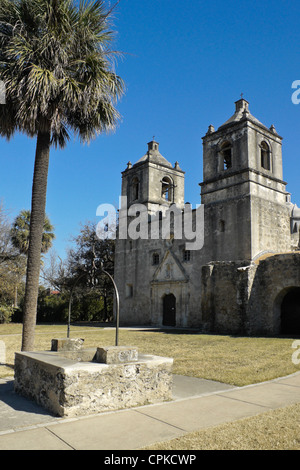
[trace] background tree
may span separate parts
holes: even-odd
[[[119,115],[114,104],[123,91],[123,83],[113,70],[112,60],[116,57],[110,47],[113,37],[110,24],[112,10],[107,11],[102,1],[79,0],[79,3],[71,0],[0,0],[0,80],[4,81],[6,89],[6,105],[0,105],[0,135],[10,138],[18,131],[37,138],[32,191],[30,231],[27,265],[22,342],[22,350],[30,350],[34,348],[34,338],[39,281],[42,238],[45,216],[46,198],[50,148],[54,146],[62,148],[66,145],[72,132],[83,142],[87,142],[98,134],[115,128]]]
[[[115,240],[108,238],[104,240],[98,238],[96,234],[96,224],[92,222],[87,222],[81,229],[80,234],[73,239],[74,247],[68,253],[67,265],[69,274],[71,274],[71,279],[80,279],[79,287],[87,292],[94,290],[97,297],[101,296],[103,301],[103,311],[102,320],[111,320],[113,315],[113,299],[114,291],[112,283],[106,275],[100,274],[102,268],[113,276],[114,268]]]
[[[31,214],[29,210],[22,210],[15,220],[11,229],[11,240],[13,245],[20,253],[27,256],[29,247],[30,227],[30,222]],[[52,246],[52,242],[55,237],[54,232],[54,228],[51,224],[49,219],[46,215],[43,229],[42,240],[41,253],[46,254]],[[18,287],[16,284],[15,291],[15,308],[18,304]]]
[[[27,255],[29,247],[30,225],[30,221],[31,215],[29,210],[22,210],[15,220],[12,227],[11,232],[11,239],[14,246],[22,253]],[[50,222],[49,218],[45,215],[45,221],[44,221],[42,237],[41,253],[47,253],[51,247],[53,240],[55,237],[54,232],[54,228]]]
[[[11,240],[11,224],[2,203],[0,203],[0,311],[0,323],[9,320],[13,312],[13,307],[16,308],[18,304],[17,295],[18,290],[22,292],[24,284],[24,279],[26,268],[26,257],[20,253],[14,246]]]
[[[68,312],[67,306],[72,290],[72,321],[109,321],[113,319],[113,306],[114,290],[111,282],[106,275],[100,273],[102,267],[112,275],[114,270],[114,261],[115,241],[111,239],[101,240],[96,236],[96,224],[88,222],[81,227],[80,234],[72,238],[73,246],[69,251],[67,257],[64,261],[58,258],[54,251],[46,265],[42,267],[42,277],[50,289],[46,290],[40,292],[38,308],[38,315],[39,321],[62,321],[66,321]],[[51,289],[58,291],[60,295],[48,296]]]
[[[48,258],[46,263],[41,266],[41,277],[42,279],[50,289],[61,291],[63,290],[63,288],[66,276],[66,262],[60,258],[54,249],[52,248],[49,253]]]

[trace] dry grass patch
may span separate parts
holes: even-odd
[[[140,352],[174,358],[173,373],[178,374],[203,378],[240,386],[261,382],[297,372],[300,368],[292,363],[292,347],[293,339],[285,338],[255,338],[197,334],[184,331],[168,330],[164,331],[146,330],[132,330],[120,329],[119,336],[119,344],[139,347]],[[4,341],[6,346],[6,362],[8,366],[0,366],[0,376],[13,375],[14,352],[21,349],[21,339],[22,325],[9,324],[0,326],[0,340]],[[85,339],[84,346],[89,347],[115,345],[115,329],[81,326],[71,326],[71,338],[80,337]],[[37,325],[35,339],[35,350],[49,350],[51,346],[51,339],[66,337],[67,329],[66,325]]]
[[[299,371],[300,367],[292,364],[293,338],[256,338],[195,334],[173,330],[161,331],[119,329],[119,344],[137,346],[140,352],[174,358],[173,373],[213,380],[234,385],[242,386],[269,380]],[[155,450],[274,450],[300,450],[300,403],[281,409],[267,412],[260,415],[189,434],[171,441],[158,444],[147,448]],[[0,378],[13,375],[14,359],[15,350],[20,352],[22,325],[9,324],[0,326],[0,339],[6,344],[6,365],[0,365]],[[85,347],[107,346],[115,344],[115,329],[81,326],[71,326],[71,338],[84,338]],[[66,337],[67,329],[66,325],[36,325],[35,350],[49,350],[51,346],[51,339]]]
[[[162,442],[144,449],[159,450],[300,450],[300,404],[296,404],[280,409],[266,412],[257,416],[243,419],[233,422],[224,424],[201,431],[190,433],[182,437],[176,438],[167,442]]]

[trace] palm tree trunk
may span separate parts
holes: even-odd
[[[38,132],[37,139],[32,192],[29,245],[27,264],[26,281],[22,339],[22,351],[28,351],[33,350],[36,321],[38,292],[39,285],[40,265],[42,241],[43,229],[45,218],[46,198],[50,148],[50,130],[47,132]]]

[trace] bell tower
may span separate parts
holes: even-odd
[[[149,214],[154,214],[159,211],[163,207],[168,208],[171,204],[176,204],[179,208],[183,208],[184,204],[184,178],[185,174],[179,166],[177,161],[173,167],[171,163],[164,158],[159,151],[159,143],[153,139],[148,145],[147,153],[133,165],[129,162],[126,170],[122,172],[122,196],[127,196],[127,204],[129,208],[133,204],[142,204],[146,206]]]
[[[201,201],[205,208],[205,245],[209,250],[211,260],[245,260],[250,261],[264,252],[285,251],[290,248],[290,231],[289,212],[287,206],[287,195],[282,173],[282,139],[277,133],[273,125],[269,128],[257,120],[249,111],[249,103],[242,98],[235,103],[235,111],[232,117],[216,130],[210,125],[207,133],[203,138],[203,181],[201,185]]]

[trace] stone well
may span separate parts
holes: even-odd
[[[33,400],[55,415],[59,416],[72,417],[160,402],[172,399],[172,371],[173,359],[151,355],[139,354],[136,348],[118,346],[114,347],[83,349],[81,341],[67,340],[52,340],[52,350],[37,352],[19,352],[15,354],[15,375],[14,386],[16,393]]]

